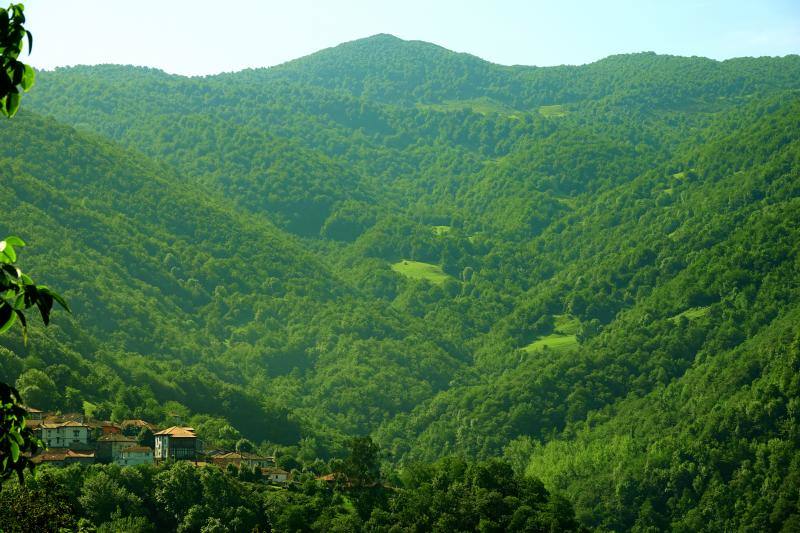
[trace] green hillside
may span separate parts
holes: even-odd
[[[131,66],[73,67],[42,73],[14,121],[0,121],[0,192],[9,207],[0,213],[0,232],[22,236],[30,244],[21,258],[25,269],[64,293],[75,314],[58,313],[49,329],[34,326],[29,344],[4,335],[0,352],[1,379],[26,385],[31,404],[67,411],[90,405],[98,417],[147,419],[166,424],[179,411],[209,445],[230,447],[243,435],[311,477],[321,461],[345,455],[349,437],[371,435],[381,447],[385,469],[397,472],[392,482],[432,491],[479,486],[483,468],[458,461],[508,460],[516,474],[503,474],[517,499],[540,478],[548,491],[567,497],[583,526],[604,531],[791,531],[800,521],[797,489],[800,461],[798,318],[800,314],[800,57],[716,60],[644,54],[619,55],[580,67],[504,67],[433,45],[381,35],[328,49],[277,67],[193,79]],[[357,527],[420,519],[404,499],[391,515],[360,516]]]

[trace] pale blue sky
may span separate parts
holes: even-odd
[[[119,63],[151,66],[179,74],[204,74],[274,65],[344,42],[379,33],[390,33],[405,39],[425,40],[501,64],[551,65],[588,63],[616,53],[643,51],[684,55],[698,55],[721,59],[744,56],[800,54],[800,0],[560,0],[548,2],[536,0],[405,0],[401,1],[359,0],[240,0],[69,0],[23,0],[35,44],[29,61],[39,68],[76,64]]]

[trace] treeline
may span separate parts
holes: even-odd
[[[516,531],[520,532],[583,531],[568,500],[548,492],[539,480],[514,474],[509,464],[498,460],[468,463],[461,459],[447,458],[432,464],[416,466],[394,476],[398,485],[381,482],[374,453],[361,453],[355,444],[348,458],[324,467],[335,472],[323,478],[312,471],[297,472],[288,486],[279,487],[263,481],[258,470],[196,466],[189,462],[129,467],[110,465],[41,467],[21,486],[15,481],[4,484],[0,492],[3,511],[3,530],[9,532],[78,530],[82,531],[143,533],[159,531],[247,532],[258,531],[337,531],[341,532],[376,531]]]

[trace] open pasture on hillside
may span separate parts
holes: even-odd
[[[419,108],[429,109],[437,111],[450,112],[459,111],[466,109],[478,114],[487,115],[495,113],[512,118],[519,118],[520,112],[517,110],[502,103],[487,97],[458,100],[449,100],[438,103],[420,103],[416,105]]]
[[[554,315],[554,328],[553,333],[539,337],[528,345],[521,349],[529,353],[545,348],[556,350],[560,350],[569,348],[578,344],[576,335],[580,326],[580,321],[571,315],[565,314],[560,315]]]
[[[548,118],[555,117],[562,117],[567,115],[567,110],[561,105],[547,105],[543,106],[540,106],[538,110],[541,115]]]
[[[700,318],[704,316],[708,313],[710,308],[707,306],[703,307],[693,307],[686,310],[670,318],[670,320],[674,321],[678,321],[681,317],[685,317],[689,320],[694,320]]]
[[[391,268],[402,275],[412,279],[426,280],[435,284],[442,284],[446,279],[451,278],[438,265],[422,262],[406,260],[402,260],[392,265]]]

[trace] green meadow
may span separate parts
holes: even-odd
[[[571,315],[561,314],[563,315],[554,315],[554,321],[555,323],[553,333],[539,337],[531,343],[524,347],[523,350],[529,353],[545,348],[556,350],[561,350],[569,348],[578,344],[576,335],[580,326],[580,321]]]
[[[440,284],[450,277],[437,265],[423,262],[403,260],[396,263],[391,266],[392,270],[412,279],[425,280],[435,284]]]

